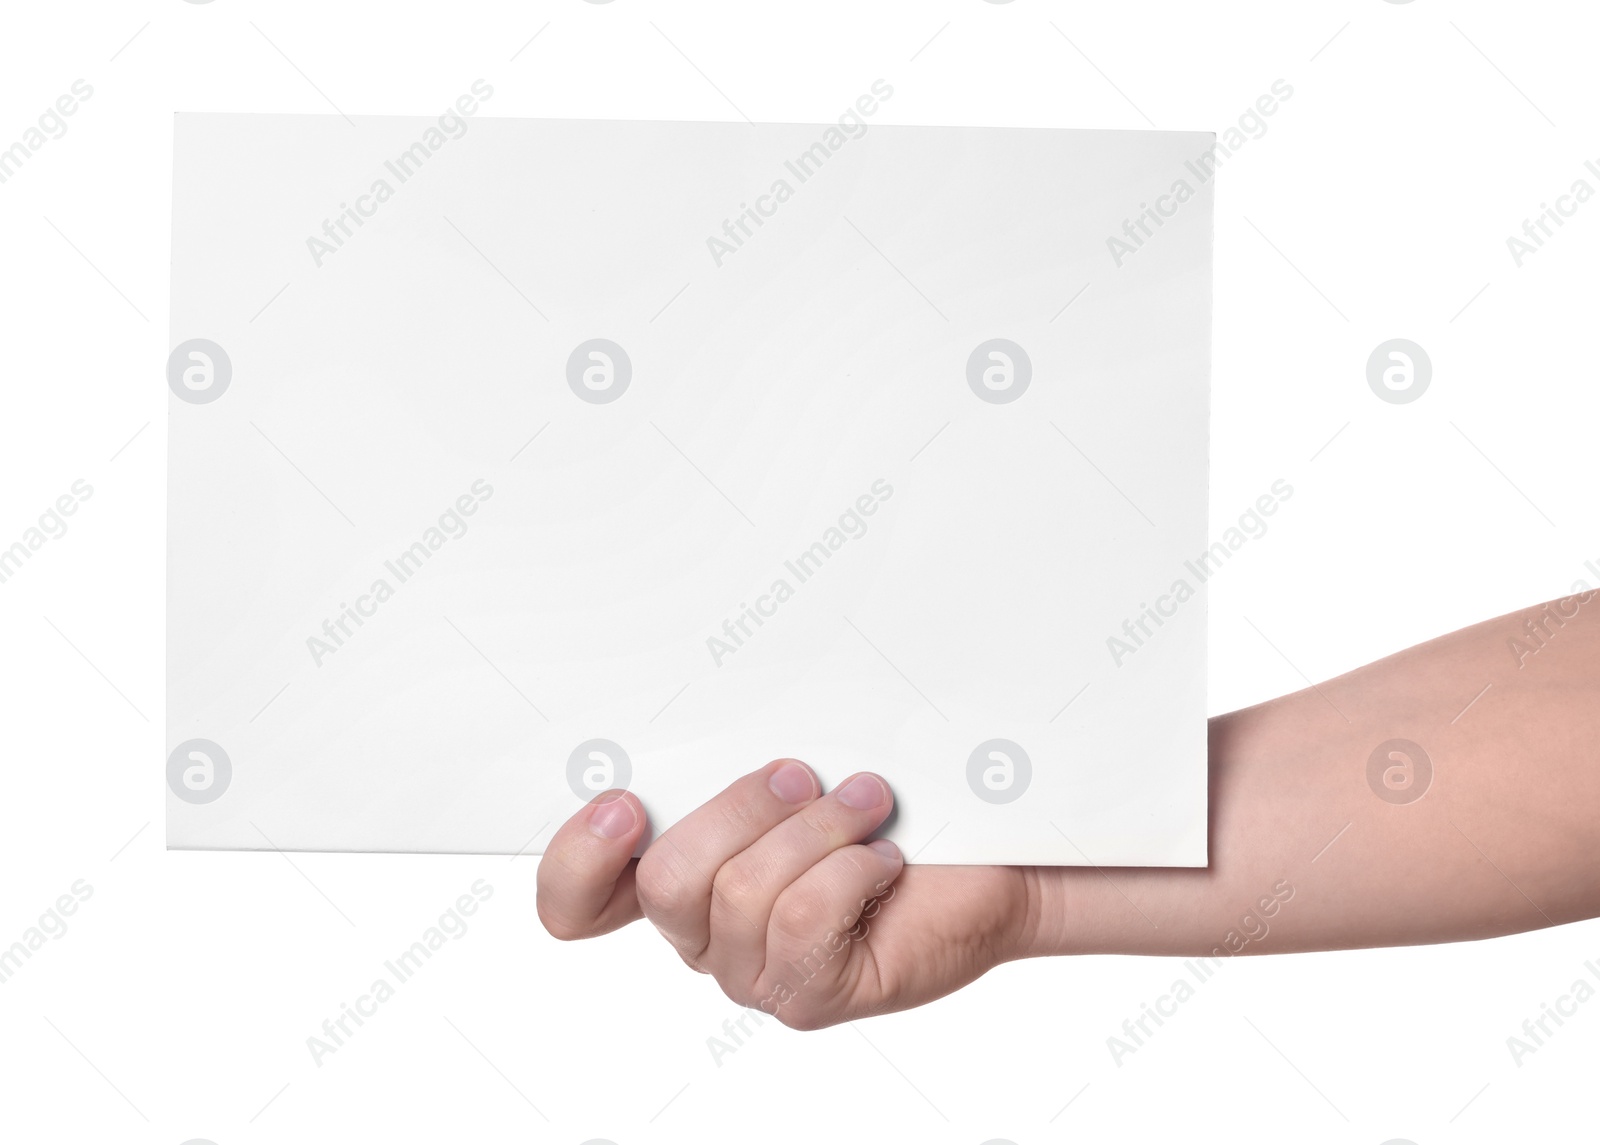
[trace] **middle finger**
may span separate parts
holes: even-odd
[[[738,854],[816,798],[821,788],[810,768],[797,760],[781,759],[745,776],[667,830],[642,856],[637,867],[637,893],[643,912],[695,969],[709,942],[709,917],[716,873],[728,858]]]

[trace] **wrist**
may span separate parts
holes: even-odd
[[[1016,933],[1013,939],[1013,951],[1007,960],[1057,955],[1071,953],[1067,943],[1067,923],[1066,884],[1057,869],[1040,867],[1018,868],[1022,886],[1022,905]]]

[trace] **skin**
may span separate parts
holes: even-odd
[[[630,792],[606,792],[564,824],[545,853],[538,874],[539,918],[557,939],[586,939],[647,917],[691,968],[712,975],[731,998],[803,1030],[920,1005],[961,987],[1005,960],[1048,955],[1111,953],[1216,957],[1480,939],[1595,917],[1600,906],[1600,592],[1588,592],[1461,630],[1297,693],[1210,721],[1211,861],[1206,869],[910,866],[887,840],[865,844],[889,814],[893,798],[883,778],[863,772],[826,793],[804,763],[779,759],[742,778],[660,836],[636,861],[630,857],[647,824],[643,807]],[[1388,802],[1368,782],[1368,761],[1379,745],[1397,738],[1421,744],[1433,768],[1425,789],[1414,759],[1411,786]],[[1380,770],[1406,766],[1404,755],[1382,759]]]

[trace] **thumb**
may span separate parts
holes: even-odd
[[[608,791],[598,796],[567,821],[554,835],[540,862],[537,879],[537,907],[540,921],[554,937],[567,941],[605,934],[643,916],[635,892],[636,861],[631,856],[647,825],[647,817],[637,797],[626,791]]]

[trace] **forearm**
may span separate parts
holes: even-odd
[[[1106,952],[1193,955],[1276,952],[1427,943],[1487,937],[1600,915],[1600,598],[1559,602],[1572,616],[1561,622],[1553,606],[1531,609],[1451,634],[1299,693],[1210,721],[1211,864],[1204,870],[1049,868],[1034,871],[1034,928],[1025,945],[1029,954]],[[1424,759],[1411,759],[1411,788],[1388,786],[1405,780],[1408,748],[1381,751],[1369,783],[1369,761],[1380,746],[1397,739],[1419,744],[1432,767],[1431,781],[1419,798]]]

